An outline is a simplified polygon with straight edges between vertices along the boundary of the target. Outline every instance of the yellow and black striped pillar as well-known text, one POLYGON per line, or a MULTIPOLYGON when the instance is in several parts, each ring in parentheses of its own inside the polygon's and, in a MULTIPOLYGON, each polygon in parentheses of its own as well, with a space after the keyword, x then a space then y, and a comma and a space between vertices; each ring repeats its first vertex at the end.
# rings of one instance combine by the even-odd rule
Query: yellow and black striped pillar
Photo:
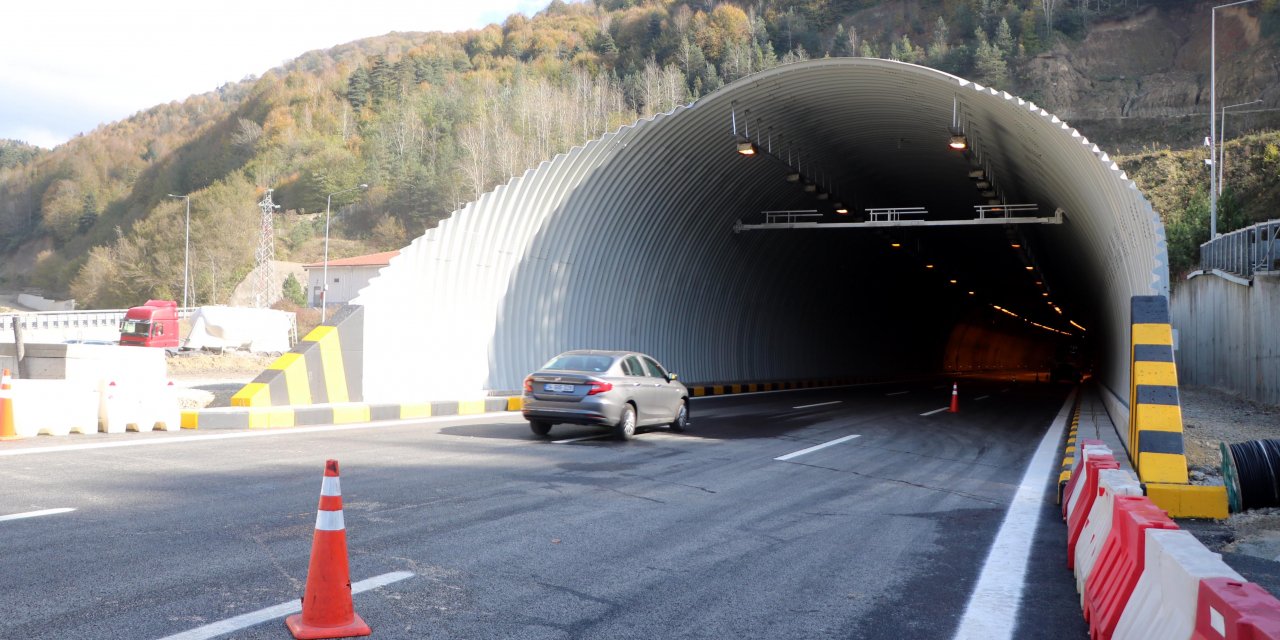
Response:
POLYGON ((1188 483, 1188 472, 1183 439, 1183 425, 1179 399, 1177 374, 1174 360, 1172 331, 1167 298, 1160 295, 1150 296, 1134 296, 1131 301, 1131 373, 1129 439, 1130 456, 1142 482, 1184 484, 1188 483))
POLYGON ((310 332, 289 352, 279 357, 251 382, 247 384, 231 398, 231 406, 254 407, 302 406, 316 404, 357 402, 362 400, 363 330, 363 306, 347 304, 327 324, 318 326, 310 332))

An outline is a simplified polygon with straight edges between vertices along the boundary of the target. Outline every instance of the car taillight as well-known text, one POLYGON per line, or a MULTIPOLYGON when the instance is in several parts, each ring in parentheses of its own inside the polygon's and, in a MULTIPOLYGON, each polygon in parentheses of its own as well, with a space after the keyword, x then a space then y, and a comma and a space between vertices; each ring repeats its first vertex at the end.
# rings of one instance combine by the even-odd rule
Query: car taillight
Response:
POLYGON ((613 385, 611 383, 603 381, 591 381, 591 388, 587 393, 587 395, 593 395, 609 391, 613 389, 613 385))
POLYGON ((523 384, 523 388, 525 392, 531 393, 533 392, 532 385, 532 380, 533 380, 532 376, 529 376, 524 379, 523 384))

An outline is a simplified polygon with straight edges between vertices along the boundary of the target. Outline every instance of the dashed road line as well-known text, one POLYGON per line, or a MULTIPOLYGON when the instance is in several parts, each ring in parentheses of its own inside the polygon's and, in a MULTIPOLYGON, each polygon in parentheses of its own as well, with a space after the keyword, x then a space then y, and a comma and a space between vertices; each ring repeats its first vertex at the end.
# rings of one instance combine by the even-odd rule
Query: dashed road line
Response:
POLYGON ((889 396, 894 396, 908 394, 910 393, 909 389, 908 391, 902 391, 884 394, 888 397, 889 396))
POLYGON ((860 435, 851 435, 840 438, 818 445, 777 457, 773 460, 780 461, 786 461, 816 451, 838 444, 857 438, 860 435))
POLYGON ((75 511, 75 508, 53 508, 49 509, 20 513, 0 516, 0 521, 6 521, 23 519, 65 513, 75 511))
POLYGON ((805 405, 797 406, 793 407, 793 409, 803 409, 824 406, 836 404, 839 404, 843 401, 831 401, 829 402, 825 402, 805 405))
POLYGON ((949 410, 949 407, 945 407, 938 409, 919 414, 921 416, 929 416, 945 411, 949 410))
MULTIPOLYGON (((205 640, 237 631, 265 622, 301 611, 301 599, 266 608, 165 637, 161 640, 205 640)), ((400 581, 415 576, 411 571, 399 571, 380 575, 351 584, 351 594, 356 594, 400 581)))
POLYGON ((987 399, 991 396, 987 395, 984 395, 982 396, 977 397, 973 400, 978 401, 979 401, 987 399))

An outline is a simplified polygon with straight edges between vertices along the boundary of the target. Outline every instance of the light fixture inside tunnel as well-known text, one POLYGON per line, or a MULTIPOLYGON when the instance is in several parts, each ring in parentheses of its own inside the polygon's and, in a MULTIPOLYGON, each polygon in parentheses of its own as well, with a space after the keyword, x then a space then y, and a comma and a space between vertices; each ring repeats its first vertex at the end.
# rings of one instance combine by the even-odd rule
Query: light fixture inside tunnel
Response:
POLYGON ((1029 265, 1024 267, 1026 269, 1024 270, 1030 271, 1034 270, 1034 267, 1029 265))
POLYGON ((968 148, 968 142, 960 125, 958 117, 958 96, 953 96, 953 118, 950 129, 951 134, 948 145, 951 149, 955 150, 962 151, 968 148))
POLYGON ((849 212, 847 208, 840 202, 835 202, 833 205, 834 213, 841 215, 847 215, 849 212))
POLYGON ((785 175, 785 180, 792 183, 799 182, 801 178, 801 173, 793 171, 785 175))
POLYGON ((1087 329, 1073 320, 1069 320, 1069 324, 1081 330, 1082 331, 1087 331, 1087 329))
POLYGON ((736 146, 737 153, 744 156, 754 156, 757 151, 754 143, 744 138, 740 138, 737 143, 736 146))

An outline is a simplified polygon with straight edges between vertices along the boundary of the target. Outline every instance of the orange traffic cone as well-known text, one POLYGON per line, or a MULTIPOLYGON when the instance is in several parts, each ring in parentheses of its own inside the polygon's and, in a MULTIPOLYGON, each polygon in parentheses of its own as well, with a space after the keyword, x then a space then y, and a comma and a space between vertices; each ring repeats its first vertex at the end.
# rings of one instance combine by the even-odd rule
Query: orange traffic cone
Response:
POLYGON ((0 440, 15 440, 20 438, 16 432, 14 416, 10 371, 4 368, 0 373, 0 440))
POLYGON ((302 601, 302 612, 286 618, 285 624, 296 639, 324 639, 371 635, 371 628, 354 612, 337 460, 327 460, 322 485, 312 550, 305 589, 302 601))
POLYGON ((958 413, 958 384, 953 382, 953 387, 950 407, 949 408, 950 413, 958 413))

